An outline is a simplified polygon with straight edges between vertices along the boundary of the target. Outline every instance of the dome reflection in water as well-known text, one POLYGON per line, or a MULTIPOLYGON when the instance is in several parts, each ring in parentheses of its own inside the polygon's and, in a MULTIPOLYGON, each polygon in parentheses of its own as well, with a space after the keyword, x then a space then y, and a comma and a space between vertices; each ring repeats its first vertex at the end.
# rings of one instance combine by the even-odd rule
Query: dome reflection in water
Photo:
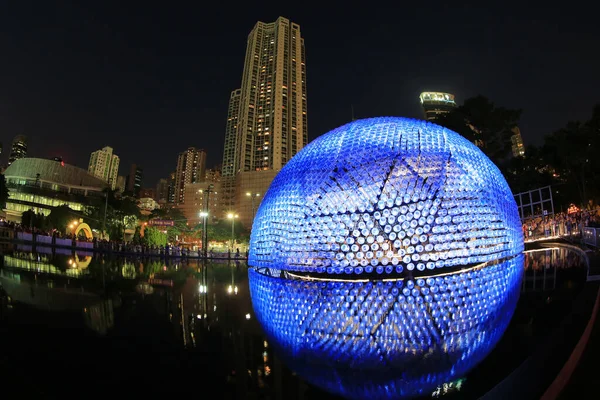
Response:
POLYGON ((257 317, 270 341, 287 365, 312 384, 347 398, 402 398, 429 394, 439 385, 461 377, 480 362, 496 345, 509 323, 517 303, 523 270, 524 255, 520 254, 504 261, 477 266, 459 271, 412 279, 366 280, 308 280, 276 269, 249 269, 249 282, 253 306, 257 317))

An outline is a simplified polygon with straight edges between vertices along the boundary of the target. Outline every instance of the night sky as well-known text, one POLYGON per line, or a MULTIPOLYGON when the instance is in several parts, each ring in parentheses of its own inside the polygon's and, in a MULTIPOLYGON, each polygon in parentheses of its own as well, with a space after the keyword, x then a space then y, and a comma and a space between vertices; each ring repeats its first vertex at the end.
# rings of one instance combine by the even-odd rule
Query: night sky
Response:
POLYGON ((104 5, 94 2, 94 6, 48 6, 46 2, 0 1, 0 140, 4 146, 2 162, 7 160, 11 140, 15 134, 26 134, 30 140, 30 157, 62 156, 66 162, 86 168, 90 152, 109 144, 121 158, 120 175, 126 175, 133 161, 145 168, 144 186, 154 186, 157 180, 175 169, 177 153, 192 145, 208 151, 208 168, 221 161, 229 91, 240 87, 247 36, 257 20, 271 22, 281 15, 299 24, 306 44, 309 141, 351 119, 351 104, 357 118, 386 115, 422 117, 418 96, 422 90, 454 92, 459 104, 472 95, 483 94, 499 105, 524 110, 520 126, 526 144, 540 144, 543 136, 563 126, 567 121, 589 119, 593 105, 600 100, 600 53, 597 48, 600 41, 595 14, 570 3, 573 9, 515 7, 506 3, 494 8, 482 2, 476 8, 430 1, 417 6, 367 10, 368 2, 354 8, 346 1, 338 7, 311 9, 301 1, 295 9, 260 7, 264 3, 250 2, 255 7, 239 8, 232 2, 196 2, 188 7, 173 6, 171 2, 141 2, 134 6, 104 5))

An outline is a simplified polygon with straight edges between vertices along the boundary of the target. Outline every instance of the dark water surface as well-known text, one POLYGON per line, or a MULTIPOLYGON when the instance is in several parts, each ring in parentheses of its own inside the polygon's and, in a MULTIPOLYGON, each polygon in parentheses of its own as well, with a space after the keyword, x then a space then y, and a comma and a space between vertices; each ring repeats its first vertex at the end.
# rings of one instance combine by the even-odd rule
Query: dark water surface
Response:
MULTIPOLYGON (((65 398, 108 396, 140 396, 152 398, 164 395, 188 395, 219 399, 321 399, 334 397, 306 383, 280 362, 264 335, 254 315, 248 288, 248 266, 243 262, 209 262, 110 257, 90 254, 58 254, 49 249, 38 249, 34 254, 29 248, 4 245, 0 273, 0 373, 3 386, 20 397, 65 398)), ((585 283, 586 271, 579 255, 564 248, 527 253, 521 294, 514 316, 504 336, 491 354, 464 379, 443 385, 427 397, 476 398, 489 390, 515 369, 570 311, 571 302, 585 283)))

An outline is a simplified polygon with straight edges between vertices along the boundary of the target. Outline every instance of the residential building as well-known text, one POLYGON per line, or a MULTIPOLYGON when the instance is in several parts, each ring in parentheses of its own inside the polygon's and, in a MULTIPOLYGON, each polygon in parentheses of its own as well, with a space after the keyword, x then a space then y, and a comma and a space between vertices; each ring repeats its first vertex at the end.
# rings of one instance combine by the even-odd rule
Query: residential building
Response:
POLYGON ((511 137, 512 153, 513 157, 524 157, 525 155, 525 149, 520 130, 516 125, 512 130, 513 134, 511 137))
POLYGON ((113 154, 113 148, 107 146, 99 150, 91 153, 88 169, 88 172, 92 175, 101 179, 109 184, 110 188, 114 190, 117 184, 118 171, 120 159, 117 155, 113 154))
POLYGON ((172 204, 175 203, 175 195, 176 189, 175 191, 176 177, 175 179, 176 174, 175 172, 171 172, 167 181, 167 202, 172 204))
POLYGON ((225 211, 220 198, 221 186, 220 182, 214 182, 205 181, 198 183, 188 183, 185 187, 185 202, 178 205, 178 207, 185 216, 190 226, 194 226, 202 222, 203 220, 199 213, 207 211, 211 220, 224 218, 225 211))
POLYGON ((177 166, 175 174, 175 186, 174 201, 178 204, 184 203, 185 199, 185 185, 192 183, 198 183, 204 180, 206 169, 206 152, 201 149, 196 149, 195 147, 191 147, 178 155, 177 166))
POLYGON ((222 172, 226 207, 239 214, 241 222, 248 226, 251 222, 252 212, 239 203, 250 185, 262 193, 266 192, 273 178, 290 159, 307 144, 307 126, 306 67, 304 40, 301 35, 300 26, 280 16, 274 23, 257 22, 248 37, 241 88, 231 92, 227 119, 222 172), (256 176, 256 184, 252 176, 256 176))

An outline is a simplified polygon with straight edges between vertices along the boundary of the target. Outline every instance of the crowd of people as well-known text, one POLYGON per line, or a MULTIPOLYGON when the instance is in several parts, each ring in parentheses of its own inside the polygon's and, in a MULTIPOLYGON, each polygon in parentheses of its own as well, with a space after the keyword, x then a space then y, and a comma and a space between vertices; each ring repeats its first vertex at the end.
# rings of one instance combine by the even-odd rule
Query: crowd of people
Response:
MULTIPOLYGON (((185 244, 178 243, 162 245, 147 245, 121 240, 103 240, 95 238, 89 239, 84 236, 77 237, 72 233, 64 234, 58 230, 46 231, 36 228, 5 220, 0 220, 0 226, 10 228, 14 233, 15 238, 20 232, 65 239, 69 239, 94 243, 93 247, 99 251, 105 252, 124 253, 133 253, 143 255, 185 257, 196 257, 204 255, 202 248, 191 247, 185 244)), ((210 258, 233 258, 237 259, 247 257, 247 253, 240 252, 239 247, 233 252, 229 250, 225 251, 217 251, 214 249, 207 250, 206 256, 210 258)))
POLYGON ((582 234, 584 227, 600 227, 600 207, 592 209, 576 210, 569 212, 564 212, 528 219, 522 224, 523 233, 525 240, 533 240, 555 236, 565 236, 569 237, 582 234))

